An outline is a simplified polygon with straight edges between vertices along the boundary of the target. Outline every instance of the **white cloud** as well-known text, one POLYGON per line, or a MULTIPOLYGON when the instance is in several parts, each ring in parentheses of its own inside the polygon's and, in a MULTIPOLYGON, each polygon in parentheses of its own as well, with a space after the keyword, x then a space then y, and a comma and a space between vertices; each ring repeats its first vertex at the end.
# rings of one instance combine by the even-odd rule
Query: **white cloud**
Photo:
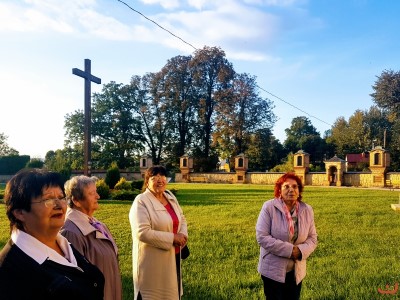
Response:
POLYGON ((235 52, 225 51, 228 53, 226 53, 229 58, 237 60, 250 61, 258 62, 262 61, 269 62, 277 62, 280 60, 279 59, 274 57, 257 52, 235 52))
MULTIPOLYGON (((169 29, 184 40, 198 48, 198 45, 219 46, 230 52, 236 57, 248 58, 252 57, 252 61, 256 53, 257 60, 262 60, 265 55, 257 52, 253 49, 262 49, 265 51, 274 44, 274 40, 279 30, 279 18, 273 15, 253 8, 231 3, 231 5, 221 5, 214 10, 207 10, 191 12, 185 11, 181 11, 173 13, 157 15, 153 17, 164 27, 169 29), (249 51, 248 55, 244 55, 246 51, 249 51)), ((167 39, 162 39, 171 47, 178 45, 176 38, 171 36, 167 39)), ((180 45, 179 48, 183 47, 187 50, 187 46, 180 45)))
MULTIPOLYGON (((148 5, 159 5, 169 10, 164 13, 146 16, 176 36, 172 35, 152 22, 141 17, 134 16, 124 23, 116 17, 107 16, 101 11, 96 11, 97 6, 95 0, 72 0, 68 1, 50 0, 27 0, 28 8, 8 3, 0 5, 0 30, 37 31, 51 30, 68 34, 92 36, 100 39, 111 40, 147 42, 159 44, 188 53, 193 53, 193 47, 200 48, 204 46, 219 46, 236 58, 245 60, 258 61, 275 59, 266 54, 274 47, 280 34, 283 29, 280 16, 268 12, 266 8, 271 5, 292 5, 296 0, 265 0, 261 1, 251 0, 244 1, 228 0, 187 0, 185 5, 177 0, 141 0, 148 5)), ((127 11, 127 15, 137 14, 133 11, 127 11)))
POLYGON ((210 3, 215 4, 216 1, 202 0, 188 0, 188 2, 189 6, 193 7, 199 10, 200 10, 208 6, 209 6, 210 3))
POLYGON ((44 31, 53 30, 59 32, 67 33, 73 31, 72 27, 63 20, 55 20, 41 11, 36 9, 30 9, 32 8, 25 9, 20 6, 12 4, 6 3, 0 3, 0 31, 11 32, 9 31, 27 32, 40 31, 44 31))
POLYGON ((166 9, 172 9, 176 8, 180 6, 179 4, 179 0, 142 0, 143 3, 148 5, 152 5, 157 4, 161 6, 166 9))
POLYGON ((133 34, 132 29, 115 19, 98 13, 92 10, 82 10, 77 12, 79 22, 89 34, 92 34, 103 39, 110 40, 133 40, 133 34))
POLYGON ((308 0, 244 0, 245 3, 252 4, 262 5, 275 6, 279 6, 283 7, 288 6, 292 6, 296 4, 304 4, 308 2, 308 0))

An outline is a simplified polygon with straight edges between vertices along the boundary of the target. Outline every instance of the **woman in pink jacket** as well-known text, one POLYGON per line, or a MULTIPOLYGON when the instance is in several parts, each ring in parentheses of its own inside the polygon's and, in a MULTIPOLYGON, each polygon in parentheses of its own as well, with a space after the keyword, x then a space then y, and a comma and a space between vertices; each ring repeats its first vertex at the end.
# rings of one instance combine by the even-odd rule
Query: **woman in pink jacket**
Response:
POLYGON ((317 235, 314 220, 314 215, 312 207, 302 201, 302 197, 303 185, 301 179, 293 173, 286 173, 278 179, 275 184, 274 193, 275 198, 264 203, 260 212, 256 226, 256 237, 257 241, 260 246, 260 252, 258 270, 263 281, 265 298, 269 300, 279 300, 300 299, 301 285, 306 273, 306 260, 316 248, 317 244, 317 235))

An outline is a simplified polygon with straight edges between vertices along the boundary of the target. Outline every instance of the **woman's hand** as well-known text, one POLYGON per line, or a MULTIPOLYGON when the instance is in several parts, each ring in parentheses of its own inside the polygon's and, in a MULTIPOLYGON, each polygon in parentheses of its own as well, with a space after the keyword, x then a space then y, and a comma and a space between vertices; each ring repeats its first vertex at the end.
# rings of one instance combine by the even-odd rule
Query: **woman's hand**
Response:
POLYGON ((296 246, 294 246, 292 251, 291 258, 292 259, 297 260, 301 260, 301 256, 302 256, 300 249, 296 246))
POLYGON ((180 233, 176 233, 178 234, 174 234, 174 238, 173 245, 176 246, 183 247, 187 242, 187 238, 184 234, 180 233))

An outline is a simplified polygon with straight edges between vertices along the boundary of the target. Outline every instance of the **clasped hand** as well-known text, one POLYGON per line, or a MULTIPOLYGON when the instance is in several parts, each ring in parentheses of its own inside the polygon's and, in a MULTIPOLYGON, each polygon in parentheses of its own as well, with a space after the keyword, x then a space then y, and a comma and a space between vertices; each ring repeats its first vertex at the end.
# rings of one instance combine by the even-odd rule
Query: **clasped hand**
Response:
POLYGON ((182 246, 186 245, 187 241, 187 237, 184 234, 180 233, 176 233, 178 234, 174 234, 174 238, 173 245, 175 246, 184 247, 182 246))
POLYGON ((296 246, 294 246, 293 249, 291 256, 292 259, 296 260, 300 260, 301 258, 301 253, 300 249, 296 246))

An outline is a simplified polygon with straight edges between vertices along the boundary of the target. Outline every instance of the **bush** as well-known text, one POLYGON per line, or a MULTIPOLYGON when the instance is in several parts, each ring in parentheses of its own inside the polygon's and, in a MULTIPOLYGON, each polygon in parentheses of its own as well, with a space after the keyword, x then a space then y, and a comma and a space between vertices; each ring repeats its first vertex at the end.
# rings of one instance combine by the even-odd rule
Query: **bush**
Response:
POLYGON ((111 167, 108 169, 106 174, 105 181, 111 190, 112 189, 113 189, 120 179, 121 178, 118 166, 114 163, 113 163, 111 167))
POLYGON ((140 192, 139 190, 114 190, 111 194, 111 199, 116 200, 132 200, 132 202, 135 198, 140 192))
POLYGON ((30 156, 26 155, 19 156, 17 155, 13 155, 9 156, 0 156, 0 169, 2 174, 5 175, 12 175, 16 174, 19 170, 23 169, 30 160, 30 156))
POLYGON ((115 185, 114 189, 119 190, 131 190, 132 188, 132 187, 131 183, 127 181, 124 177, 121 177, 117 184, 115 185))
POLYGON ((104 179, 101 179, 96 182, 97 193, 100 195, 100 199, 109 199, 110 195, 110 189, 108 185, 106 183, 104 179))
POLYGON ((26 168, 43 168, 44 164, 44 163, 41 159, 37 158, 33 158, 26 164, 26 168))
POLYGON ((131 185, 132 189, 136 189, 141 190, 143 186, 144 181, 143 179, 141 180, 135 180, 131 182, 131 185))
POLYGON ((66 181, 70 179, 71 177, 71 169, 66 167, 58 171, 61 175, 64 181, 66 181))

